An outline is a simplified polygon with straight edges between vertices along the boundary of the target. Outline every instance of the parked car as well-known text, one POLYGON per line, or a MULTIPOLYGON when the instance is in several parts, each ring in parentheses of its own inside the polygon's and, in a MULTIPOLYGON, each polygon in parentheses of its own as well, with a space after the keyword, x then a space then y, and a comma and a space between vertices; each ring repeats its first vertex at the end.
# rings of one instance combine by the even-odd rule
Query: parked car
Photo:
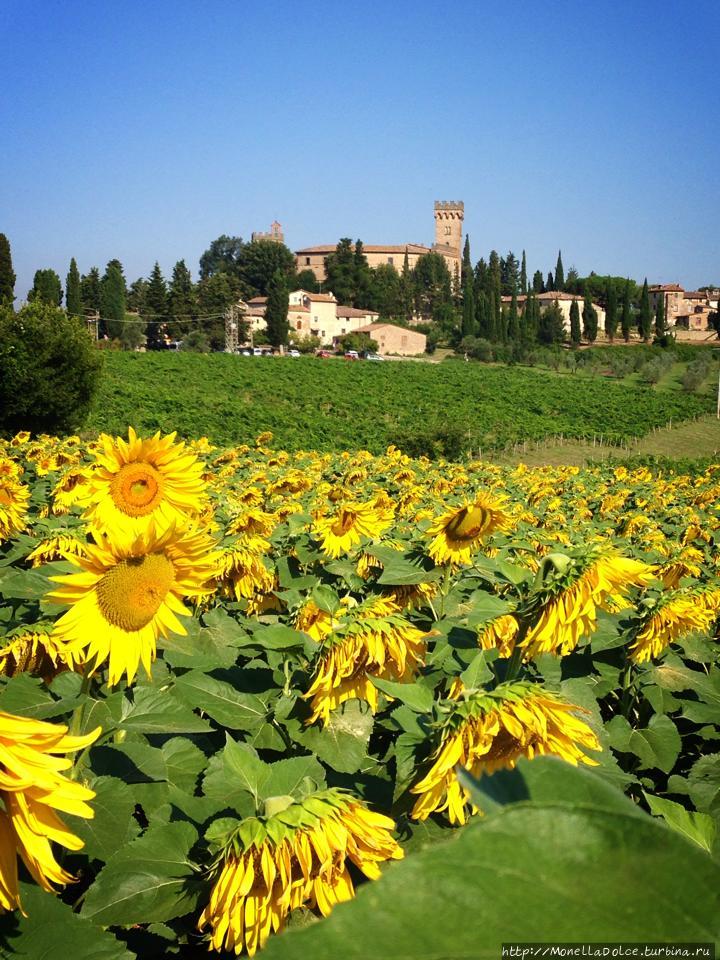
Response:
POLYGON ((358 352, 354 350, 350 350, 345 352, 344 357, 347 360, 356 361, 360 359, 358 352))
POLYGON ((295 349, 292 349, 288 351, 288 356, 296 358, 301 356, 301 354, 299 350, 295 349))
POLYGON ((333 356, 332 351, 325 349, 321 349, 316 352, 315 356, 319 358, 329 358, 333 356))
POLYGON ((373 352, 366 352, 363 354, 363 358, 368 361, 380 362, 384 362, 385 358, 378 354, 373 352))

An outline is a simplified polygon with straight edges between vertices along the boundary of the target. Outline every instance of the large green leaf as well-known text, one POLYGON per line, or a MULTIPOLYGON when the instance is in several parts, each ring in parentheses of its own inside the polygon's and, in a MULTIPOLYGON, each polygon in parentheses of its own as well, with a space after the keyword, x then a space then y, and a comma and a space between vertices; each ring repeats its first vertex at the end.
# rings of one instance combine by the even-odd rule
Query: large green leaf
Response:
POLYGON ((349 700, 331 714, 327 726, 321 727, 315 724, 305 727, 296 719, 286 721, 286 726, 291 737, 302 745, 324 763, 341 773, 354 773, 370 762, 368 758, 368 743, 373 724, 373 716, 366 704, 357 700, 349 700))
POLYGON ((202 890, 202 884, 194 878, 198 875, 189 859, 189 851, 197 839, 197 832, 190 823, 184 821, 149 827, 144 835, 118 851, 108 862, 89 889, 80 915, 100 925, 125 925, 163 921, 187 914, 194 909, 202 890))
POLYGON ((465 828, 454 841, 438 844, 388 868, 382 879, 359 890, 355 901, 338 907, 324 922, 273 939, 265 949, 266 960, 367 960, 497 960, 503 943, 562 941, 714 941, 720 929, 720 867, 695 845, 647 817, 589 806, 577 809, 547 803, 512 805, 465 828))
POLYGON ((651 811, 655 815, 663 818, 667 825, 709 852, 713 850, 716 840, 717 829, 713 818, 706 814, 689 811, 679 804, 672 801, 646 793, 645 796, 651 811))
POLYGON ((212 729, 210 725, 193 713, 192 709, 167 690, 145 686, 139 686, 128 692, 123 700, 121 715, 117 725, 122 729, 139 733, 201 733, 208 732, 212 729))
POLYGON ((229 729, 255 732, 266 722, 267 708, 261 699, 253 694, 241 692, 225 681, 219 680, 198 670, 193 670, 176 678, 175 689, 179 698, 188 705, 206 712, 213 720, 229 729))
POLYGON ((133 960, 134 956, 113 935, 74 913, 71 907, 33 884, 21 883, 20 887, 25 917, 18 912, 6 914, 0 921, 0 957, 4 960, 53 960, 65 955, 75 960, 133 960))
POLYGON ((84 852, 92 859, 108 860, 115 852, 135 838, 141 829, 133 816, 136 801, 132 788, 120 779, 109 776, 97 778, 91 785, 96 794, 90 805, 95 813, 93 819, 72 818, 72 831, 85 842, 84 852))

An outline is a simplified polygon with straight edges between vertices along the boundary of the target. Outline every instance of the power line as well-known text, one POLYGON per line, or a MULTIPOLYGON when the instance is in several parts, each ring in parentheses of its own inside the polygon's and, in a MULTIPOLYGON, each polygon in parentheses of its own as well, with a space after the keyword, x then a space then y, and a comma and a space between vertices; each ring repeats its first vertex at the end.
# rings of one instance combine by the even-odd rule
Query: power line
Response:
POLYGON ((168 317, 161 319, 152 318, 146 319, 139 317, 131 317, 121 320, 114 318, 103 317, 92 314, 73 314, 67 313, 67 315, 78 319, 103 322, 108 323, 142 323, 146 324, 153 323, 157 324, 178 323, 182 324, 191 323, 195 323, 210 320, 224 320, 225 313, 195 317, 191 317, 184 315, 187 319, 181 319, 173 317, 168 317))

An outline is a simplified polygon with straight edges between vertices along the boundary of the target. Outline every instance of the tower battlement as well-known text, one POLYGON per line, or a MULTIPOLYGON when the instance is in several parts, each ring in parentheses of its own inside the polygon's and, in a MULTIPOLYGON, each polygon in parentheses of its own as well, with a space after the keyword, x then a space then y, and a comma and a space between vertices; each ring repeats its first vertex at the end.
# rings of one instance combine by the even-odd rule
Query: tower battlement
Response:
POLYGON ((452 211, 464 215, 464 201, 435 201, 434 206, 435 211, 452 211))

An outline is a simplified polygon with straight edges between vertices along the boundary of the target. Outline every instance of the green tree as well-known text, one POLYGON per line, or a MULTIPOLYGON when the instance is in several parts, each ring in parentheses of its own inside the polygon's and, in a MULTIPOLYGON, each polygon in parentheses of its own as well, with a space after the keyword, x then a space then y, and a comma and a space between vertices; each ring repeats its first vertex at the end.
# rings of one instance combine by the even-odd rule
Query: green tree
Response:
POLYGON ((405 321, 402 294, 402 280, 394 266, 390 264, 381 264, 370 272, 369 308, 377 310, 383 318, 397 318, 405 321))
POLYGON ((510 296, 518 291, 519 285, 519 267, 518 260, 510 250, 506 257, 501 260, 501 294, 505 296, 510 296))
POLYGON ((468 276, 473 276, 473 271, 470 252, 470 244, 469 235, 466 235, 463 251, 461 275, 461 284, 464 291, 466 280, 468 276))
POLYGON ((127 296, 127 304, 128 310, 139 313, 140 315, 145 316, 147 311, 147 293, 149 286, 149 282, 143 278, 139 278, 130 285, 127 296))
POLYGON ((542 272, 540 270, 536 270, 533 276, 532 287, 533 291, 537 294, 545 292, 545 288, 543 276, 542 272))
POLYGON ((631 285, 629 279, 625 286, 622 297, 621 321, 620 322, 622 335, 626 343, 630 341, 632 322, 632 317, 630 301, 631 297, 631 285))
POLYGON ((76 431, 84 422, 98 385, 102 359, 86 330, 84 321, 69 315, 55 305, 47 304, 38 299, 15 314, 9 305, 0 310, 0 430, 7 435, 26 429, 34 433, 56 433, 76 431))
POLYGON ((218 272, 222 272, 239 277, 241 272, 243 251, 245 244, 241 237, 231 237, 227 235, 222 235, 210 243, 210 247, 201 255, 199 263, 199 273, 201 279, 206 279, 218 272))
POLYGON ((99 313, 101 308, 101 281, 99 269, 93 266, 88 273, 81 278, 80 291, 82 305, 84 310, 99 313))
POLYGON ((559 250, 556 266, 555 275, 555 286, 558 291, 563 291, 565 284, 565 276, 561 253, 559 250))
POLYGON ((402 316, 408 323, 412 321, 414 312, 414 279, 413 274, 410 270, 407 248, 404 255, 401 277, 401 288, 400 292, 402 308, 402 316))
POLYGON ((657 296, 657 300, 655 316, 655 335, 659 340, 666 335, 665 300, 664 294, 660 291, 657 296))
POLYGON ((545 290, 548 292, 552 292, 556 290, 555 282, 553 276, 552 272, 548 272, 546 281, 545 282, 545 290))
POLYGON ((508 315, 507 338, 510 343, 518 343, 521 337, 518 306, 517 293, 513 292, 508 315))
POLYGON ((120 339, 125 319, 126 309, 126 284, 121 263, 116 258, 108 262, 105 272, 100 283, 100 311, 101 315, 100 328, 101 335, 106 335, 113 339, 120 339))
POLYGON ((527 274, 526 254, 524 248, 522 252, 520 275, 520 291, 522 295, 526 295, 528 287, 527 274))
POLYGON ((419 259, 413 271, 413 281, 416 312, 424 318, 440 321, 446 326, 453 314, 452 289, 451 276, 445 259, 438 253, 430 252, 419 259))
POLYGON ((565 288, 566 292, 577 292, 576 285, 579 279, 578 271, 573 265, 569 269, 565 278, 565 288))
POLYGON ((167 286, 158 262, 156 261, 149 278, 145 299, 145 317, 147 321, 147 340, 149 348, 156 348, 163 340, 163 335, 168 316, 168 293, 167 286))
POLYGON ((28 295, 28 300, 31 302, 36 301, 53 306, 57 306, 61 305, 63 293, 60 278, 54 270, 50 269, 43 269, 35 271, 33 286, 28 295))
POLYGON ((605 333, 609 341, 613 342, 617 331, 618 323, 618 307, 616 287, 612 284, 608 286, 605 302, 605 333))
POLYGON ((341 304, 351 305, 356 294, 355 277, 355 261, 352 240, 348 238, 341 238, 336 246, 336 251, 325 258, 326 284, 341 304))
POLYGON ((72 316, 81 317, 83 314, 80 285, 80 276, 75 258, 72 258, 66 280, 66 286, 65 295, 67 312, 72 316))
POLYGON ((464 274, 462 305, 462 336, 467 337, 474 336, 476 328, 476 321, 474 295, 474 280, 472 270, 471 268, 464 274))
POLYGON ((535 291, 529 290, 522 313, 520 324, 521 335, 522 341, 526 344, 531 344, 536 342, 538 338, 539 314, 539 304, 535 291))
POLYGON ((488 262, 488 280, 490 293, 492 294, 490 301, 492 316, 491 321, 495 340, 502 340, 504 332, 502 328, 501 314, 502 308, 502 268, 501 259, 494 249, 490 254, 488 262))
POLYGON ((143 318, 138 314, 126 314, 121 326, 119 338, 124 349, 133 350, 146 344, 146 329, 147 325, 143 318))
MULTIPOLYGON (((232 278, 222 271, 200 280, 197 286, 197 303, 200 319, 198 328, 205 338, 210 349, 217 350, 223 350, 225 342, 225 313, 229 307, 239 299, 235 291, 232 278)), ((241 343, 245 341, 247 332, 246 325, 239 333, 241 343)))
POLYGON ((190 272, 186 265, 184 260, 179 260, 174 266, 168 294, 168 310, 171 321, 168 325, 167 330, 170 337, 176 340, 182 339, 193 327, 190 321, 197 316, 197 308, 195 291, 190 272))
POLYGON ((286 276, 281 270, 277 270, 270 283, 265 317, 267 326, 266 331, 269 343, 276 347, 287 344, 289 328, 288 323, 288 315, 289 297, 286 282, 286 276))
POLYGON ((204 353, 210 352, 210 341, 202 330, 196 329, 189 332, 184 338, 180 349, 187 352, 204 353))
POLYGON ((579 345, 581 340, 580 313, 577 299, 571 302, 570 315, 570 341, 575 346, 579 345))
POLYGON ((284 244, 269 240, 257 240, 244 245, 240 256, 239 279, 245 283, 251 295, 269 296, 269 285, 276 272, 280 271, 285 278, 286 285, 295 273, 295 257, 291 250, 284 244))
POLYGON ((551 305, 542 310, 539 315, 538 330, 538 341, 543 344, 551 344, 564 342, 565 336, 565 332, 564 317, 557 301, 553 301, 551 305))
POLYGON ((353 256, 354 282, 353 300, 348 305, 366 308, 370 306, 372 298, 372 272, 364 252, 362 241, 358 239, 355 244, 353 256))
POLYGON ((638 326, 640 335, 646 343, 650 340, 652 325, 652 314, 650 306, 647 279, 645 277, 640 299, 640 308, 638 318, 638 326))
POLYGON ((292 282, 293 289, 305 290, 305 292, 314 293, 320 292, 320 286, 313 270, 308 268, 298 272, 292 282))
POLYGON ((0 232, 0 306, 12 305, 15 299, 14 290, 16 279, 16 275, 13 268, 10 244, 6 235, 0 232))
POLYGON ((597 338, 598 328, 598 314, 588 295, 585 295, 582 314, 583 326, 583 336, 591 344, 595 342, 597 338))

